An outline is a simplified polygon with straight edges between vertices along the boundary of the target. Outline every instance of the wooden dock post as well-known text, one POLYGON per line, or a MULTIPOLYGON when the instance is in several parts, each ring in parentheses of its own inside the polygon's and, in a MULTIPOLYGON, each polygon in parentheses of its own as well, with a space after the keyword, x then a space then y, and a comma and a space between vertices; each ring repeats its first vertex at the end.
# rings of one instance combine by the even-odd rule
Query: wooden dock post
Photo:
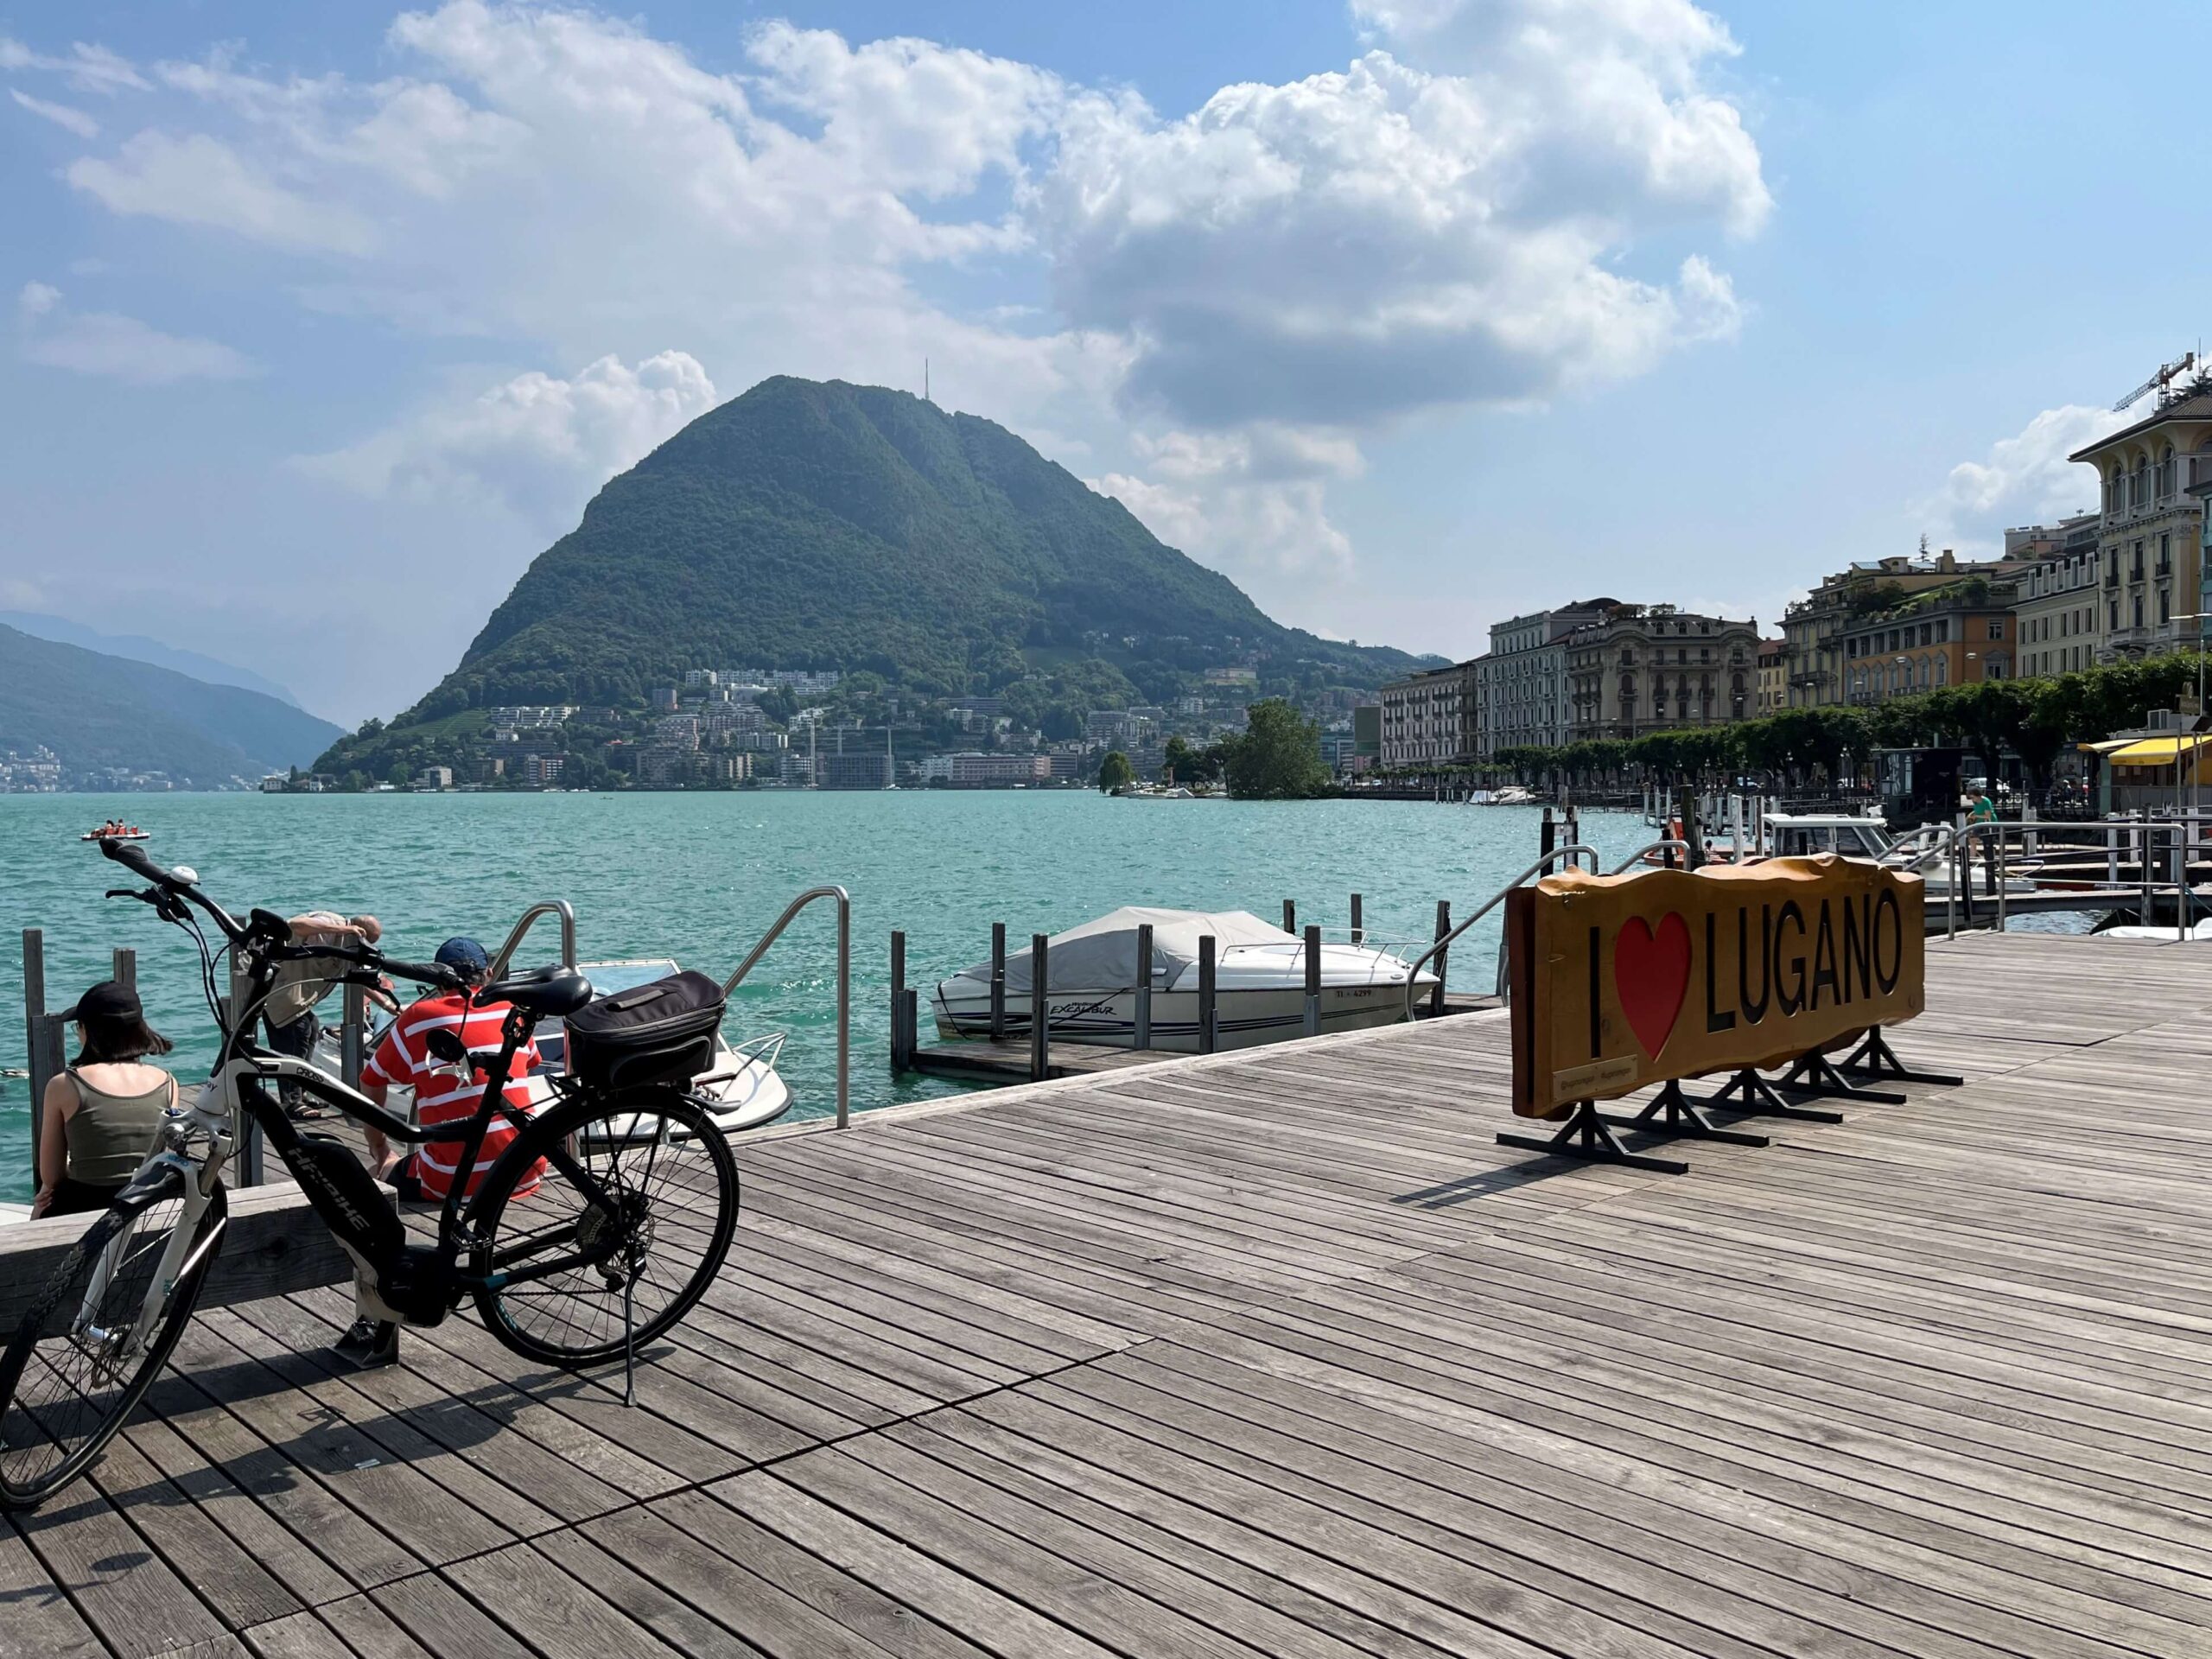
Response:
POLYGON ((995 1044, 1006 1040, 1006 926, 1002 921, 992 925, 990 991, 990 1039, 995 1044))
POLYGON ((1282 903, 1282 931, 1287 933, 1296 933, 1297 928, 1295 901, 1286 898, 1282 903))
POLYGON ((1212 935, 1200 937, 1198 970, 1198 1046, 1199 1053, 1215 1053, 1218 1045, 1218 1027, 1217 1001, 1217 940, 1212 935))
POLYGON ((1365 935, 1363 914, 1363 895, 1356 892, 1351 894, 1350 916, 1350 941, 1356 945, 1363 944, 1365 935))
MULTIPOLYGON (((1436 982, 1431 998, 1431 1017, 1443 1015, 1446 1005, 1446 981, 1448 948, 1438 951, 1433 963, 1436 982)), ((1435 938, 1441 941, 1451 931, 1451 912, 1449 901, 1440 899, 1436 906, 1435 938)), ((1548 811, 1546 827, 1548 833, 1550 827, 1548 811)))
POLYGON ((1318 1036, 1320 1031, 1320 928, 1310 924, 1304 933, 1304 986, 1305 991, 1304 1028, 1306 1036, 1318 1036))
POLYGON ((136 989, 136 950, 130 948, 115 947, 111 953, 111 977, 118 983, 136 989))
POLYGON ((1032 935, 1032 983, 1030 1023, 1030 1080, 1041 1082, 1047 1075, 1049 1058, 1048 936, 1039 933, 1032 935))
POLYGON ((27 1059, 34 1155, 38 1144, 44 1090, 48 1077, 45 1069, 47 1050, 43 1029, 45 1016, 45 971, 42 929, 25 928, 22 934, 27 1059))
POLYGON ((340 1050, 341 1079, 349 1088, 359 1089, 365 1060, 367 1000, 366 990, 359 985, 349 984, 341 988, 340 1050))
POLYGON ((1134 1047, 1140 1052, 1152 1047, 1151 1027, 1154 939, 1152 924, 1139 924, 1136 933, 1136 977, 1135 986, 1134 1020, 1134 1047))
POLYGON ((1555 849, 1557 829, 1552 806, 1543 806, 1540 829, 1540 855, 1548 860, 1555 849))
POLYGON ((890 974, 891 1064, 894 1075, 906 1071, 911 1058, 910 1038, 905 1028, 906 980, 906 934, 899 929, 890 933, 890 974))

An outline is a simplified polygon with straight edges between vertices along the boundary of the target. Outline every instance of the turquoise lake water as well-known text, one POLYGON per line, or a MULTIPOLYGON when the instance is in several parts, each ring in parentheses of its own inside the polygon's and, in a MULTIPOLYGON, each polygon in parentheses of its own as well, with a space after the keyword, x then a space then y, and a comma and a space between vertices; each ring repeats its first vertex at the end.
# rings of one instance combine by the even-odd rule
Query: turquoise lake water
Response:
MULTIPOLYGON (((799 890, 842 884, 852 898, 851 1100, 855 1110, 950 1091, 953 1086, 888 1072, 888 933, 907 931, 909 982, 922 988, 988 957, 991 922, 1004 920, 1016 944, 1128 903, 1252 911, 1273 921, 1289 897, 1305 922, 1342 929, 1356 890, 1377 940, 1426 938, 1440 898, 1463 915, 1535 859, 1540 834, 1537 810, 1340 801, 1291 804, 1118 801, 1083 791, 716 792, 713 794, 0 797, 0 1198, 29 1196, 29 1123, 19 930, 45 929, 49 1004, 61 1006, 108 971, 111 947, 135 947, 149 1019, 178 1046, 172 1065, 188 1081, 204 1075, 214 1047, 190 942, 143 906, 100 898, 124 874, 75 836, 114 813, 156 832, 147 849, 163 864, 191 864, 211 894, 238 914, 257 904, 287 913, 316 906, 380 916, 393 954, 425 959, 447 936, 470 932, 494 950, 533 900, 564 897, 575 907, 581 957, 666 956, 722 978, 799 890)), ((780 1065, 804 1117, 835 1111, 834 908, 820 905, 795 924, 734 996, 725 1029, 733 1039, 779 1028, 791 1033, 780 1065)), ((1454 950, 1452 983, 1490 989, 1497 938, 1495 912, 1454 950)), ((1588 814, 1583 836, 1613 863, 1651 836, 1633 813, 1588 814)), ((517 956, 522 964, 554 959, 558 937, 547 920, 517 956)))

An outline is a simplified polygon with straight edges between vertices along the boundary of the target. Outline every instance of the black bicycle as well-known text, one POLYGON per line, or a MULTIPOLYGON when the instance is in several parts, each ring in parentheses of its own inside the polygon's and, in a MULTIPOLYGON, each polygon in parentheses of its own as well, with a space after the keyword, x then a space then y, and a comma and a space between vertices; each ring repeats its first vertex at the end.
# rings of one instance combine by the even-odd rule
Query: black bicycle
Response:
POLYGON ((594 1047, 594 1065, 550 1078, 556 1099, 533 1116, 505 1100, 511 1065, 537 1021, 637 1001, 638 990, 594 1004, 591 985, 570 966, 536 969, 474 988, 469 1005, 507 1004, 499 1048, 468 1051, 447 1030, 432 1033, 431 1056, 458 1079, 483 1084, 472 1116, 425 1130, 303 1061, 257 1046, 251 1034, 283 963, 335 957, 347 964, 343 982, 374 984, 379 974, 454 991, 468 989, 449 968, 396 961, 364 944, 295 946, 285 918, 257 908, 242 925, 201 892, 195 871, 158 867, 137 845, 107 840, 100 850, 149 883, 108 895, 140 899, 194 938, 222 1042, 210 1081, 168 1113, 154 1147, 132 1179, 65 1256, 0 1356, 0 1508, 34 1506, 88 1468, 143 1395, 188 1323, 228 1220, 222 1173, 242 1122, 251 1119, 354 1263, 357 1312, 385 1345, 401 1325, 435 1326, 467 1298, 498 1340, 530 1359, 573 1368, 622 1357, 628 1399, 636 1350, 676 1325, 702 1295, 730 1248, 740 1201, 735 1161, 704 1104, 687 1092, 700 1067, 697 1027, 719 1020, 719 1002, 675 1021, 617 1018, 594 1047), (454 1178, 429 1239, 413 1238, 389 1195, 344 1141, 296 1125, 271 1087, 288 1083, 399 1144, 459 1143, 454 1178), (466 1197, 487 1132, 504 1117, 518 1132, 466 1197), (217 972, 227 952, 237 991, 225 1017, 217 972), (226 940, 212 947, 201 914, 226 940))

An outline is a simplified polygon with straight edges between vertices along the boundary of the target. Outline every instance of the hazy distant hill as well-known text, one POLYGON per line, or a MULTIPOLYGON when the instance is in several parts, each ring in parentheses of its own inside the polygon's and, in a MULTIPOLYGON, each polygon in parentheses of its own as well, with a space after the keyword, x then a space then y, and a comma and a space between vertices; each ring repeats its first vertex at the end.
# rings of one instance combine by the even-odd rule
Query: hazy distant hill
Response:
POLYGON ((143 635, 109 635, 67 619, 42 613, 0 611, 0 623, 36 638, 79 646, 86 650, 166 668, 209 684, 238 686, 261 693, 296 708, 302 706, 298 698, 287 688, 253 671, 188 649, 172 646, 143 635))
POLYGON ((31 636, 17 629, 0 625, 0 750, 24 753, 41 745, 54 751, 72 773, 105 766, 167 772, 181 786, 215 787, 312 760, 340 734, 340 728, 260 692, 206 683, 166 669, 31 636))
POLYGON ((1001 426, 883 388, 775 378, 696 420, 598 493, 577 528, 537 557, 477 636, 457 668, 391 731, 493 703, 623 703, 694 667, 735 665, 869 671, 925 696, 996 690, 1044 663, 1109 657, 1145 684, 1147 666, 1186 674, 1257 656, 1335 683, 1370 686, 1415 664, 1406 653, 1325 641, 1273 622, 1230 580, 1162 544, 1117 501, 1098 494, 1001 426))

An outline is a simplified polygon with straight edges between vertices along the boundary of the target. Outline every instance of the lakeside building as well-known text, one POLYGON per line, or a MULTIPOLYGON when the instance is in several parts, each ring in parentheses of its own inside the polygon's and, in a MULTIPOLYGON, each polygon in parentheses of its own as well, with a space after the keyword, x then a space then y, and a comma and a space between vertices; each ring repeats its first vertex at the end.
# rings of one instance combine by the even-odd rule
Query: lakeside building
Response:
POLYGON ((1855 704, 1875 703, 1948 685, 1999 680, 2013 677, 2015 586, 1974 576, 1948 588, 1923 593, 1889 610, 1858 620, 1840 633, 1848 701, 1855 704))
MULTIPOLYGON (((2104 607, 2101 591, 2100 514, 2088 513, 2063 522, 2056 549, 2037 560, 2014 580, 2018 594, 2014 606, 2019 676, 2039 677, 2078 671, 2097 664, 2104 631, 2101 624, 2104 607)), ((2007 531, 2008 546, 2013 537, 2025 532, 2007 531)))
POLYGON ((1573 631, 1599 620, 1619 605, 1616 600, 1600 598, 1507 619, 1490 628, 1490 650, 1475 662, 1478 759, 1487 762, 1503 749, 1529 747, 1552 747, 1565 742, 1573 715, 1564 640, 1573 631))
POLYGON ((1672 605, 1614 605, 1601 620, 1578 627, 1563 640, 1573 712, 1566 741, 1632 738, 1654 731, 1727 723, 1749 718, 1756 712, 1754 678, 1759 639, 1757 623, 1682 611, 1672 605))
POLYGON ((969 751, 925 757, 919 764, 919 776, 922 782, 958 788, 1001 788, 1049 783, 1056 778, 1074 779, 1096 772, 1096 763, 1085 766, 1088 757, 1078 753, 1021 754, 1007 752, 969 751))
POLYGON ((1838 706, 1848 698, 1841 638, 1844 629, 1876 610, 1886 610, 1905 597, 1971 576, 2002 577, 2025 567, 2022 560, 1961 562, 1949 548, 1935 555, 1897 556, 1858 562, 1822 581, 1809 594, 1787 607, 1783 619, 1788 708, 1838 706))
POLYGON ((1478 757, 1479 707, 1475 660, 1438 669, 1417 671, 1405 679, 1383 685, 1378 693, 1378 751, 1382 766, 1472 765, 1478 757))
POLYGON ((1785 642, 1780 639, 1764 639, 1759 641, 1757 657, 1757 714, 1763 718, 1779 712, 1787 705, 1787 659, 1785 642))
POLYGON ((2101 486, 2100 539, 2103 630, 2097 660, 2108 663, 2164 654, 2199 638, 2193 612, 2202 612, 2204 499, 2193 486, 2212 480, 2212 385, 2200 379, 2193 390, 2165 401, 2151 416, 2074 453, 2069 459, 2096 468, 2101 486))

